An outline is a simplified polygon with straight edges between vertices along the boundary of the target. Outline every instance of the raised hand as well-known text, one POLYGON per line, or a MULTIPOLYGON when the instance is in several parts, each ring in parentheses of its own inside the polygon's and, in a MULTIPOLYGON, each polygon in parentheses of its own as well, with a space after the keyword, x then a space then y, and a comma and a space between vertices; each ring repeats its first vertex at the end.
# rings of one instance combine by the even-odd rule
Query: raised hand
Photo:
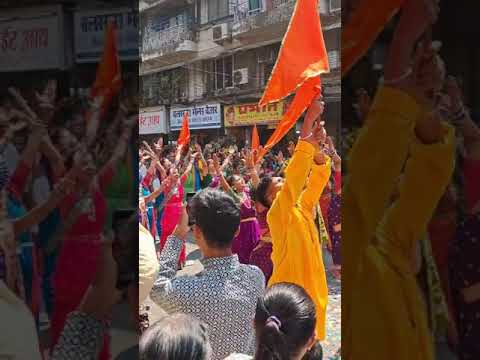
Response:
POLYGON ((362 88, 357 90, 356 94, 357 98, 356 110, 359 117, 362 121, 367 118, 371 105, 371 99, 369 95, 365 89, 362 88))
POLYGON ((221 169, 220 162, 218 155, 215 153, 213 153, 212 156, 213 163, 215 171, 218 173, 220 173, 221 169))
POLYGON ((311 143, 313 143, 315 140, 312 139, 314 135, 318 128, 318 124, 316 121, 323 113, 325 104, 323 101, 323 97, 321 93, 319 93, 310 106, 305 117, 301 132, 301 139, 311 143))
POLYGON ((254 157, 252 151, 245 149, 244 151, 244 155, 245 163, 246 167, 250 169, 253 169, 255 165, 254 164, 254 157))
POLYGON ((277 155, 276 156, 277 161, 279 164, 283 164, 284 162, 284 156, 282 151, 279 151, 277 155))
POLYGON ((163 147, 163 138, 161 137, 159 137, 158 141, 155 143, 154 144, 155 148, 157 151, 161 151, 163 147))

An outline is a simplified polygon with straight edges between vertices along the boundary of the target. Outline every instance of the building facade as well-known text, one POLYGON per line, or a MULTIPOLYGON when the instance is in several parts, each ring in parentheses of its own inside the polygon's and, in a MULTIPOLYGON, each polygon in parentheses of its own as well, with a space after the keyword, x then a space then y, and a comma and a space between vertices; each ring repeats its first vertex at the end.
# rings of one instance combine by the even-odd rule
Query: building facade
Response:
MULTIPOLYGON (((155 111, 160 106, 164 106, 168 132, 176 131, 176 109, 189 110, 194 134, 217 136, 230 135, 241 141, 248 141, 253 123, 259 125, 261 140, 265 141, 280 119, 288 105, 288 101, 262 108, 256 106, 268 81, 279 52, 281 42, 288 26, 296 1, 290 0, 154 0, 140 1, 141 51, 140 79, 141 107, 144 112, 155 111), (218 108, 220 113, 205 114, 205 106, 218 108)), ((319 7, 327 50, 329 55, 331 72, 322 77, 325 99, 327 104, 325 116, 329 132, 335 136, 340 130, 340 33, 341 27, 340 0, 319 0, 319 7)))
POLYGON ((0 36, 2 44, 0 48, 0 85, 5 88, 11 85, 26 87, 54 76, 59 82, 61 96, 72 94, 86 95, 95 79, 97 66, 102 56, 107 22, 113 20, 117 26, 119 52, 124 79, 130 78, 134 80, 138 77, 139 51, 138 46, 138 8, 128 1, 120 1, 110 5, 97 0, 83 1, 78 0, 65 3, 58 1, 47 1, 37 6, 31 6, 28 1, 18 1, 17 8, 0 8, 2 15, 0 22, 0 36))

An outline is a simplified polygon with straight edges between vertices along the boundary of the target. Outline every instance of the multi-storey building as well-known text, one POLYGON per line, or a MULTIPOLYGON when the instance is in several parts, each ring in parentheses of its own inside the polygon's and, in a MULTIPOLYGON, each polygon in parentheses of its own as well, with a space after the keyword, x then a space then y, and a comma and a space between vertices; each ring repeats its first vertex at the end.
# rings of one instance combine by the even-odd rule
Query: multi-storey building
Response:
MULTIPOLYGON (((190 110, 192 133, 216 136, 225 134, 234 135, 240 140, 248 140, 252 123, 263 124, 259 127, 263 142, 278 122, 287 104, 281 103, 266 109, 259 109, 255 106, 262 94, 277 58, 281 43, 295 6, 296 0, 140 0, 141 46, 140 84, 143 95, 141 101, 146 127, 144 132, 155 131, 147 128, 154 118, 167 122, 169 131, 177 131, 184 110, 190 110)), ((325 115, 330 133, 338 135, 340 120, 340 29, 341 25, 340 0, 319 0, 319 6, 326 45, 329 55, 331 72, 322 78, 327 109, 325 115)))
POLYGON ((19 87, 27 87, 52 77, 58 80, 60 95, 64 96, 70 93, 87 94, 96 77, 96 69, 103 53, 106 26, 109 21, 114 21, 117 26, 118 39, 117 44, 125 83, 132 83, 131 88, 133 88, 138 74, 138 60, 139 56, 138 43, 138 7, 136 2, 129 0, 110 1, 88 0, 70 0, 66 1, 52 0, 19 0, 0 4, 0 43, 0 86, 6 87, 12 84, 19 87))

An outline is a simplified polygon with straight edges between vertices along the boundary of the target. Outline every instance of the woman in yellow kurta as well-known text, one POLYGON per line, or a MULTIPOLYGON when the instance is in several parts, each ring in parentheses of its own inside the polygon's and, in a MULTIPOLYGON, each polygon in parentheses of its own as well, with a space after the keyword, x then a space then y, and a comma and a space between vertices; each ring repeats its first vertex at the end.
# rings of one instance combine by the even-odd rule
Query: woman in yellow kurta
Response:
POLYGON ((323 340, 325 336, 325 318, 328 295, 328 291, 318 230, 314 221, 315 207, 329 179, 331 170, 331 160, 320 150, 318 139, 325 136, 323 126, 313 124, 323 110, 323 103, 318 98, 312 105, 307 113, 302 130, 302 136, 297 146, 294 154, 287 167, 285 180, 278 178, 263 178, 257 190, 257 194, 263 193, 261 202, 271 205, 267 215, 267 220, 269 227, 273 246, 272 253, 273 271, 268 285, 284 282, 294 283, 304 288, 314 301, 317 313, 316 336, 318 340, 323 340))
POLYGON ((370 114, 369 125, 363 132, 352 150, 349 167, 350 171, 343 198, 343 248, 345 267, 342 292, 343 330, 343 357, 347 359, 395 359, 424 360, 433 359, 433 344, 428 327, 425 308, 414 272, 414 258, 415 245, 426 232, 426 226, 450 180, 454 165, 454 138, 452 129, 444 125, 446 130, 443 140, 428 145, 420 143, 414 136, 415 121, 426 117, 421 107, 409 95, 391 88, 385 87, 379 90, 370 114), (393 193, 408 156, 399 198, 387 209, 390 198, 393 193))

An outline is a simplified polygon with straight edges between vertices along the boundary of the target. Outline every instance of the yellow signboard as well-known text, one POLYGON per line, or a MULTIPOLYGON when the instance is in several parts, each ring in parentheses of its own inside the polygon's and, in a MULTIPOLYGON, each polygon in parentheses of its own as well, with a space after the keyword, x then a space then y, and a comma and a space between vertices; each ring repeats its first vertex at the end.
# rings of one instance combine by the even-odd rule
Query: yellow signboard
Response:
POLYGON ((268 125, 277 124, 281 119, 285 110, 284 101, 271 104, 261 107, 256 104, 224 105, 224 113, 225 127, 246 126, 251 126, 255 124, 260 125, 268 125))

